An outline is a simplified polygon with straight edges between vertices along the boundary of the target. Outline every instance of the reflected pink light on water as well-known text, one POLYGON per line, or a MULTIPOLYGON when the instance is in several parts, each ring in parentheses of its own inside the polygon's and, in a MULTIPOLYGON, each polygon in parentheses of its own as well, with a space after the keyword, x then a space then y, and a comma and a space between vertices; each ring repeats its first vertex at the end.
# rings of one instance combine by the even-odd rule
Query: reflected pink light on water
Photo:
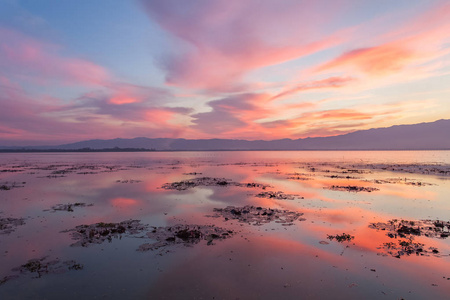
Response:
MULTIPOLYGON (((86 265, 84 270, 46 278, 47 282, 80 287, 100 274, 108 281, 119 280, 109 290, 133 290, 141 296, 151 290, 154 295, 198 295, 192 287, 199 284, 211 299, 219 289, 226 296, 246 295, 251 297, 250 291, 267 288, 264 295, 289 299, 299 295, 309 295, 313 298, 327 298, 323 287, 346 298, 362 298, 366 295, 382 295, 380 291, 394 291, 388 297, 396 298, 407 297, 409 291, 420 299, 425 294, 439 300, 450 293, 445 276, 449 277, 450 239, 435 239, 422 236, 414 237, 414 241, 439 249, 441 256, 403 256, 399 258, 379 255, 383 243, 395 241, 383 231, 369 228, 370 223, 399 219, 412 220, 435 219, 448 220, 450 204, 445 201, 450 193, 449 181, 421 174, 398 174, 377 170, 367 170, 349 179, 326 177, 331 175, 342 176, 342 169, 332 165, 315 165, 314 161, 334 160, 350 153, 312 153, 310 166, 301 165, 295 161, 308 159, 308 152, 279 152, 193 153, 135 153, 119 154, 47 156, 27 155, 33 162, 21 172, 0 172, 0 185, 26 181, 23 186, 0 191, 1 217, 25 218, 25 223, 7 235, 0 235, 0 261, 5 267, 0 270, 0 279, 9 275, 10 269, 26 263, 28 259, 45 257, 77 260, 86 265), (233 231, 233 237, 221 240, 204 240, 186 245, 179 243, 168 244, 155 251, 141 252, 136 251, 140 244, 156 242, 147 238, 144 230, 138 237, 126 236, 86 247, 69 247, 75 242, 65 230, 81 225, 126 221, 134 218, 151 227, 169 227, 177 224, 194 225, 211 225, 233 231), (241 207, 247 205, 304 213, 301 220, 295 220, 291 226, 283 226, 274 220, 258 227, 236 218, 227 220, 222 216, 214 217, 214 208, 241 207), (184 190, 166 189, 162 185, 201 177, 224 178, 243 185, 201 185, 184 190), (375 184, 373 179, 408 178, 433 184, 418 186, 396 183, 375 184), (352 192, 328 189, 331 185, 374 187, 380 190, 371 192, 352 192), (349 242, 339 243, 326 237, 346 233, 356 237, 349 242), (279 191, 286 195, 294 195, 293 199, 279 199, 257 194, 279 191), (59 205, 85 203, 93 206, 73 206, 71 211, 52 210, 59 205), (296 171, 309 180, 287 179, 296 171), (247 187, 245 183, 265 184, 271 187, 247 187), (47 168, 59 160, 65 160, 64 166, 47 168), (60 170, 75 167, 75 172, 61 174, 60 170), (322 172, 319 168, 331 170, 322 172)), ((16 282, 30 283, 21 295, 25 298, 33 293, 41 281, 25 277, 16 282)), ((20 165, 19 157, 11 164, 11 155, 2 161, 0 156, 0 170, 11 170, 13 165, 20 165)), ((97 280, 91 295, 96 296, 108 290, 97 280)), ((16 283, 12 281, 0 286, 0 295, 9 295, 6 291, 16 283)), ((361 157, 369 157, 374 153, 361 153, 361 157)))
POLYGON ((121 209, 124 209, 131 208, 139 204, 139 202, 138 201, 134 199, 124 198, 114 198, 116 199, 111 199, 110 201, 112 205, 117 207, 121 209))

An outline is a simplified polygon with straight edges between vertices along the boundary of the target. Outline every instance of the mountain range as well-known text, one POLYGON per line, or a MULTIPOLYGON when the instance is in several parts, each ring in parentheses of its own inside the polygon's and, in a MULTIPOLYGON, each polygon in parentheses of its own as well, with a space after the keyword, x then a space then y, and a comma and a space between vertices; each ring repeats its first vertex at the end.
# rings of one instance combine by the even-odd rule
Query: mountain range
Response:
POLYGON ((93 149, 130 148, 150 149, 160 151, 191 151, 232 150, 450 150, 450 119, 410 125, 398 125, 390 127, 362 130, 342 135, 327 137, 320 137, 299 139, 257 140, 213 139, 152 138, 140 137, 129 139, 120 138, 105 140, 98 139, 54 146, 0 147, 2 149, 73 150, 87 148, 93 149))

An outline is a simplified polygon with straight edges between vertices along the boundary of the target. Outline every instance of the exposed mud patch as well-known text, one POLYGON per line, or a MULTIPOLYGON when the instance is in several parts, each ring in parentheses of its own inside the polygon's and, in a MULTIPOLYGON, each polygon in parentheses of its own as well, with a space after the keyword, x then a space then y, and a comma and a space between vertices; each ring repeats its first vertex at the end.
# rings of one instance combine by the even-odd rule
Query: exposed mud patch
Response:
POLYGON ((380 222, 376 223, 370 223, 369 228, 386 231, 388 232, 385 234, 392 238, 410 238, 413 236, 423 236, 435 238, 446 238, 450 236, 450 222, 437 220, 417 220, 413 221, 407 220, 400 220, 394 219, 384 223, 380 222))
POLYGON ((377 170, 384 170, 396 172, 412 173, 419 174, 439 175, 444 176, 450 176, 450 165, 428 164, 366 164, 364 165, 355 165, 355 167, 360 168, 372 169, 377 170))
POLYGON ((132 179, 128 180, 117 180, 116 183, 129 183, 133 184, 134 183, 139 183, 143 181, 141 180, 135 180, 132 179))
POLYGON ((255 195, 256 197, 263 198, 281 200, 293 200, 297 198, 300 199, 304 199, 304 198, 297 195, 289 194, 285 194, 281 191, 274 192, 272 191, 268 191, 266 192, 262 192, 255 195))
POLYGON ((77 203, 70 204, 72 203, 66 204, 58 204, 54 206, 51 207, 51 209, 43 210, 46 211, 53 211, 51 212, 62 211, 73 212, 74 210, 74 208, 86 207, 93 206, 93 204, 79 203, 77 201, 77 203))
POLYGON ((331 235, 327 235, 327 239, 331 240, 329 241, 335 240, 340 243, 347 242, 349 242, 354 239, 354 236, 351 235, 346 233, 342 233, 342 234, 331 235))
POLYGON ((224 186, 222 187, 230 186, 234 186, 252 188, 260 188, 264 189, 271 186, 258 183, 242 183, 234 182, 230 179, 222 178, 201 177, 193 179, 180 181, 179 182, 167 183, 163 184, 162 188, 170 190, 185 190, 199 186, 224 186))
POLYGON ((124 234, 130 235, 134 235, 139 233, 147 229, 148 225, 141 224, 139 220, 129 220, 118 223, 104 223, 102 222, 94 224, 88 225, 80 225, 72 229, 62 231, 63 233, 70 232, 73 240, 77 240, 78 241, 70 246, 77 247, 87 247, 93 244, 101 244, 106 241, 110 242, 114 239, 121 239, 124 234))
POLYGON ((291 180, 295 180, 304 181, 311 180, 313 179, 313 175, 309 173, 300 173, 294 172, 296 173, 289 173, 285 174, 288 175, 287 179, 291 180))
POLYGON ((0 164, 0 173, 12 173, 23 172, 32 165, 28 164, 0 164))
POLYGON ((231 237, 234 233, 233 231, 211 225, 182 225, 178 225, 162 227, 153 227, 153 230, 147 233, 148 238, 158 241, 154 243, 147 243, 139 246, 138 251, 144 251, 155 250, 163 247, 172 246, 178 244, 183 244, 184 246, 188 246, 199 243, 203 241, 208 245, 213 245, 215 241, 223 240, 231 237))
POLYGON ((450 222, 435 220, 417 220, 419 221, 401 220, 394 219, 384 223, 380 222, 376 223, 370 223, 369 228, 388 232, 386 234, 389 238, 396 239, 391 242, 384 243, 378 249, 382 250, 381 255, 388 255, 399 258, 404 255, 410 255, 414 254, 424 256, 432 255, 437 256, 441 255, 438 249, 433 247, 426 247, 426 245, 422 243, 414 242, 415 237, 419 236, 423 236, 431 238, 437 238, 444 239, 450 236, 450 222))
POLYGON ((7 191, 16 188, 21 188, 25 187, 26 182, 14 182, 8 183, 10 182, 3 182, 5 183, 0 183, 0 191, 7 191))
POLYGON ((380 189, 371 187, 354 186, 348 185, 349 186, 344 186, 332 185, 332 186, 328 188, 331 190, 335 190, 353 192, 370 192, 377 191, 380 189))
POLYGON ((25 223, 24 219, 20 218, 0 218, 0 234, 9 234, 14 231, 15 231, 16 227, 19 226, 24 225, 25 223))
POLYGON ((372 182, 376 184, 401 184, 415 186, 430 186, 434 184, 419 181, 411 179, 405 178, 387 178, 389 179, 380 180, 382 179, 369 180, 365 180, 368 182, 372 182))
POLYGON ((342 175, 326 175, 323 177, 326 177, 334 179, 359 179, 362 177, 358 177, 347 175, 348 176, 342 175))
POLYGON ((49 261, 47 256, 42 258, 29 260, 28 262, 16 268, 11 269, 14 273, 4 277, 0 281, 0 286, 10 280, 19 278, 22 276, 32 275, 32 278, 40 278, 45 275, 52 274, 59 274, 64 273, 68 271, 75 270, 81 270, 85 267, 83 265, 78 263, 74 260, 61 261, 58 259, 51 260, 49 261))
POLYGON ((378 254, 384 256, 390 256, 398 258, 402 256, 408 256, 412 255, 423 256, 428 256, 432 255, 440 258, 440 253, 437 248, 431 247, 426 248, 424 244, 415 242, 411 239, 402 239, 396 241, 383 243, 383 245, 377 248, 382 251, 378 254))
POLYGON ((238 220, 240 222, 258 226, 267 223, 274 222, 282 224, 284 226, 293 225, 294 220, 303 221, 306 219, 300 218, 303 214, 303 213, 296 212, 287 210, 283 210, 266 208, 251 206, 248 205, 243 207, 239 207, 229 206, 225 208, 214 208, 215 215, 209 216, 210 217, 224 217, 225 221, 232 219, 238 220))

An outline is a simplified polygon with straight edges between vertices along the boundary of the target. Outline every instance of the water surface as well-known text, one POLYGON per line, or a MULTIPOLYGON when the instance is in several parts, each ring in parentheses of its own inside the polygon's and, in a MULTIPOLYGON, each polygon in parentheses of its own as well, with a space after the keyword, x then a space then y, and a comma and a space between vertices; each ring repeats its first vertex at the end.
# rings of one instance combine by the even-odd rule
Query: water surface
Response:
POLYGON ((450 151, 301 151, 217 152, 87 153, 0 154, 0 215, 4 223, 0 236, 0 295, 1 299, 173 299, 325 299, 402 299, 447 299, 450 295, 450 239, 443 236, 412 235, 391 237, 388 230, 374 229, 372 225, 397 220, 413 221, 413 228, 422 221, 450 221, 450 151), (209 240, 182 239, 168 240, 167 245, 148 251, 137 251, 141 245, 158 242, 146 233, 158 227, 171 227, 178 224, 214 226, 234 232, 229 238, 209 240), (104 241, 78 248, 70 230, 80 225, 118 223, 127 220, 138 220, 149 227, 136 233, 124 232, 104 241), (244 206, 303 214, 290 224, 284 224, 275 218, 263 223, 242 222, 242 215, 232 214, 227 217, 217 212, 229 206, 240 208, 244 206), (398 245, 399 241, 421 244, 419 252, 408 253, 398 245), (200 184, 184 189, 170 189, 172 182, 194 181, 200 184), (327 237, 346 233, 355 238, 341 243, 327 237))

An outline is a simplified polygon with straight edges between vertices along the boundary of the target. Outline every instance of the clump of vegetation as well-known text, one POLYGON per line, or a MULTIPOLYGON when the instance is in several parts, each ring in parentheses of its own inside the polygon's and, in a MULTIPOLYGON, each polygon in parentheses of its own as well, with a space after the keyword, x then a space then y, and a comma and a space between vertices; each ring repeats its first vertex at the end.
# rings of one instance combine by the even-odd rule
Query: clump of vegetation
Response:
POLYGON ((386 222, 370 223, 369 228, 378 230, 387 231, 387 235, 392 238, 410 238, 414 236, 424 236, 429 237, 440 238, 444 239, 450 236, 450 222, 446 221, 434 220, 401 220, 393 219, 386 222))
POLYGON ((193 179, 170 183, 165 183, 162 187, 163 189, 174 190, 185 190, 199 186, 234 186, 252 188, 260 188, 264 189, 270 186, 266 185, 257 183, 243 183, 233 182, 232 180, 224 178, 198 177, 193 179))
POLYGON ((340 243, 345 242, 350 242, 353 238, 354 240, 354 236, 351 235, 346 233, 341 233, 343 234, 331 235, 327 235, 327 239, 331 240, 335 240, 340 243))
POLYGON ((8 234, 14 231, 18 225, 19 226, 24 225, 25 223, 24 219, 20 218, 11 218, 7 217, 9 218, 0 218, 0 234, 8 234))
POLYGON ((9 186, 5 185, 0 185, 0 190, 10 190, 11 188, 9 186))
POLYGON ((235 219, 242 223, 246 223, 259 226, 265 223, 269 223, 273 221, 281 224, 284 226, 292 225, 295 220, 303 221, 305 219, 300 219, 303 213, 292 211, 267 208, 251 206, 248 205, 243 207, 239 207, 229 206, 225 208, 214 208, 215 215, 209 216, 210 217, 218 217, 222 216, 227 221, 231 219, 235 219))
POLYGON ((333 185, 329 188, 332 190, 336 190, 352 192, 370 192, 377 191, 380 189, 376 188, 370 187, 352 186, 348 185, 349 186, 341 186, 333 185))
POLYGON ((10 190, 14 188, 16 188, 25 187, 23 186, 27 183, 26 182, 22 182, 18 183, 19 182, 14 182, 10 183, 6 182, 0 185, 0 190, 2 190, 6 191, 10 190))
POLYGON ((86 247, 92 244, 100 244, 106 241, 111 242, 113 238, 120 238, 124 234, 128 234, 133 235, 139 233, 148 228, 148 225, 141 224, 139 220, 130 220, 121 222, 117 223, 106 223, 102 222, 94 224, 88 225, 79 225, 73 229, 62 231, 65 232, 69 232, 72 234, 72 238, 78 241, 70 246, 79 246, 86 247))
POLYGON ((129 179, 131 180, 116 180, 116 183, 129 183, 133 184, 134 183, 139 183, 143 181, 139 180, 129 179))
POLYGON ((205 240, 207 245, 213 245, 215 241, 223 240, 231 237, 234 233, 233 231, 211 225, 180 225, 161 227, 155 227, 149 232, 147 232, 147 236, 152 239, 158 242, 150 244, 148 243, 144 244, 139 247, 138 251, 142 251, 155 250, 160 248, 178 244, 182 244, 186 246, 199 243, 205 240))
MULTIPOLYGON (((75 207, 86 207, 93 206, 93 204, 89 204, 77 202, 77 203, 70 204, 72 203, 66 204, 58 204, 54 206, 51 207, 51 211, 55 212, 56 211, 62 211, 73 212, 75 207)), ((50 211, 48 210, 43 210, 46 211, 50 211)))
POLYGON ((14 273, 4 277, 0 281, 0 285, 6 283, 7 281, 31 274, 36 275, 32 278, 40 278, 45 275, 50 274, 58 274, 63 273, 69 270, 81 270, 85 267, 83 265, 78 263, 74 260, 60 261, 59 259, 51 260, 47 260, 48 256, 40 258, 28 260, 28 262, 18 267, 11 269, 14 273))
POLYGON ((385 251, 380 254, 383 255, 389 255, 393 257, 399 258, 404 255, 409 256, 414 254, 418 256, 429 256, 429 254, 433 254, 435 256, 439 256, 439 249, 432 247, 426 249, 425 244, 421 243, 415 242, 411 239, 404 239, 402 240, 398 240, 393 242, 389 242, 383 243, 382 247, 377 248, 385 251))
MULTIPOLYGON (((268 192, 262 192, 257 194, 256 197, 263 198, 273 199, 282 200, 292 200, 296 198, 297 197, 296 195, 286 194, 285 194, 281 191, 276 192, 270 191, 266 191, 268 192)), ((298 198, 302 198, 304 197, 300 197, 298 198)))
POLYGON ((403 220, 393 219, 386 222, 371 223, 368 228, 385 231, 387 236, 392 239, 398 239, 397 241, 387 242, 377 249, 383 249, 382 255, 390 255, 394 257, 399 258, 404 255, 410 255, 414 254, 422 256, 427 256, 431 254, 438 257, 440 254, 439 250, 433 247, 426 248, 424 243, 413 242, 417 236, 422 236, 430 238, 437 238, 444 239, 450 236, 450 222, 435 220, 403 220))

